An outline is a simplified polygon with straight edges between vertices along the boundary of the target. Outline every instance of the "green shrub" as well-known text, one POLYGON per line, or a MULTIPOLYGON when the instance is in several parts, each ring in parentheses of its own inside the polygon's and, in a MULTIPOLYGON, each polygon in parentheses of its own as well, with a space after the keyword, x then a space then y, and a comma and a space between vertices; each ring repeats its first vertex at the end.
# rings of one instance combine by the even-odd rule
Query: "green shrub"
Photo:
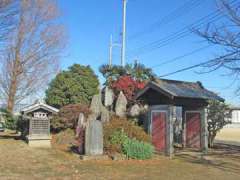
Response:
POLYGON ((122 130, 118 130, 117 132, 116 130, 110 138, 110 143, 113 144, 118 144, 122 145, 128 138, 128 137, 124 131, 122 130))
POLYGON ((16 130, 20 132, 21 132, 21 137, 24 138, 28 135, 29 131, 29 119, 24 118, 20 117, 19 117, 16 122, 16 130))
POLYGON ((116 153, 114 152, 122 153, 122 146, 125 140, 129 138, 128 137, 126 133, 121 129, 114 131, 113 133, 109 138, 109 139, 105 141, 105 146, 106 150, 110 153, 116 153))
POLYGON ((125 118, 120 118, 116 116, 112 116, 110 122, 104 123, 104 144, 107 145, 110 138, 114 133, 116 131, 123 130, 129 138, 134 138, 140 141, 151 143, 151 139, 150 136, 146 133, 142 127, 140 127, 134 123, 125 118))
POLYGON ((113 134, 117 132, 115 131, 124 131, 125 134, 130 138, 134 138, 140 141, 151 143, 151 139, 149 135, 145 132, 143 128, 142 128, 125 118, 120 118, 116 116, 112 116, 110 122, 104 123, 104 146, 105 150, 111 153, 114 152, 121 152, 121 145, 117 144, 112 144, 110 141, 113 134))
POLYGON ((143 128, 140 127, 133 122, 125 118, 121 118, 114 116, 112 116, 110 122, 104 123, 104 144, 105 152, 106 150, 108 154, 119 152, 117 153, 122 153, 126 154, 129 158, 140 159, 147 159, 151 158, 152 155, 154 150, 153 146, 151 144, 151 139, 149 135, 145 132, 143 128))
POLYGON ((5 127, 8 129, 12 130, 16 130, 16 124, 17 118, 15 117, 14 116, 12 113, 5 109, 1 109, 0 111, 1 111, 3 115, 2 115, 5 121, 5 127))
POLYGON ((152 157, 154 150, 153 146, 151 144, 147 143, 141 142, 135 139, 130 139, 128 138, 123 144, 123 152, 128 158, 137 159, 145 160, 146 159, 150 159, 152 157))

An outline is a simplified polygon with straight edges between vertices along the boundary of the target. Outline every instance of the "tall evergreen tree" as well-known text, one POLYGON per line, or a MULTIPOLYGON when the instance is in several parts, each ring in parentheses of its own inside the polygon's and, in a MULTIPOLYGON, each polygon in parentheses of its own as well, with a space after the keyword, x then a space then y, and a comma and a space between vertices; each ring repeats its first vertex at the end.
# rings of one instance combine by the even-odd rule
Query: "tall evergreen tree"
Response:
POLYGON ((72 65, 74 66, 69 67, 69 69, 58 74, 55 79, 51 82, 49 87, 46 92, 46 101, 48 104, 56 107, 59 108, 66 105, 71 104, 81 103, 82 104, 89 104, 93 96, 94 95, 98 93, 99 82, 97 77, 94 72, 91 68, 90 66, 84 66, 77 64, 72 65))

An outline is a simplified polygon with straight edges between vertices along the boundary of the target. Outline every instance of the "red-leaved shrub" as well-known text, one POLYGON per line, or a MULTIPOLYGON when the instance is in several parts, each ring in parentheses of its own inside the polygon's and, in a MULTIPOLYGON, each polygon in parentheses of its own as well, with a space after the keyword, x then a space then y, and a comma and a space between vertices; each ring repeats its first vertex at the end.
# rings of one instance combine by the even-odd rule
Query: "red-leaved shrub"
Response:
POLYGON ((119 78, 119 79, 113 82, 112 82, 111 86, 115 92, 115 94, 117 94, 122 91, 126 97, 129 102, 132 102, 134 98, 136 92, 144 88, 145 87, 145 83, 138 80, 134 80, 131 76, 125 75, 120 77, 119 78))

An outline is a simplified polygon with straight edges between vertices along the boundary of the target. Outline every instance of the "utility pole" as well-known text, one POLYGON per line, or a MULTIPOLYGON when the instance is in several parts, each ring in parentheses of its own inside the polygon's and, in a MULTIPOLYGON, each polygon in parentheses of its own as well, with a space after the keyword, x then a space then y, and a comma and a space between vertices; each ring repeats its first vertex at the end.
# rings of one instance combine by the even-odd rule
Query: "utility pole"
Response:
POLYGON ((121 44, 119 43, 114 43, 113 41, 113 37, 111 34, 110 38, 109 51, 109 64, 110 68, 112 65, 112 61, 113 57, 112 59, 113 52, 113 48, 116 47, 121 47, 121 44))
POLYGON ((126 50, 126 12, 127 4, 127 0, 123 0, 123 23, 122 38, 122 43, 121 58, 121 65, 124 66, 125 66, 125 62, 126 50))
POLYGON ((113 66, 112 65, 112 56, 113 44, 112 35, 110 36, 110 40, 109 53, 109 67, 113 66))

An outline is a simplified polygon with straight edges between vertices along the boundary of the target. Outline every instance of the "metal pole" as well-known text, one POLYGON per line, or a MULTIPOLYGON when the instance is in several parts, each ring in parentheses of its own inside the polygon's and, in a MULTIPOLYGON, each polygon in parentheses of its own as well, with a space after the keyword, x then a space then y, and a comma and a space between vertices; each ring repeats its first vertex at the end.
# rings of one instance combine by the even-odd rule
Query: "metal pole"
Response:
POLYGON ((127 0, 123 0, 123 23, 122 38, 122 45, 121 60, 121 65, 124 66, 125 66, 125 59, 126 43, 126 12, 127 4, 127 0))
POLYGON ((112 55, 113 45, 112 34, 110 37, 110 41, 109 54, 109 65, 111 68, 112 64, 112 55))

